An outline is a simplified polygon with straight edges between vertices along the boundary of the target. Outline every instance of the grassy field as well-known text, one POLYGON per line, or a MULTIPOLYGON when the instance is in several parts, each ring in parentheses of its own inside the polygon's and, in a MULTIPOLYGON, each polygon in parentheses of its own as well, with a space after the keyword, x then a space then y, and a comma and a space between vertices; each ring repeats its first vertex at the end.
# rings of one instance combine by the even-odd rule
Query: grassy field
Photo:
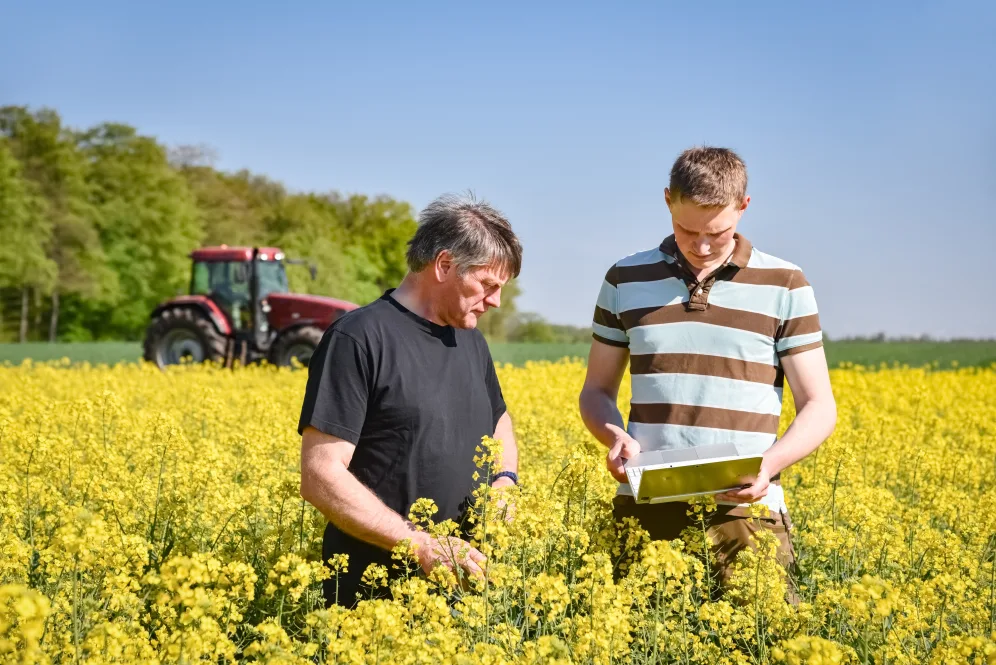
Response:
POLYGON ((0 344, 0 364, 7 362, 18 364, 25 359, 40 361, 58 360, 65 357, 74 362, 89 362, 93 364, 105 363, 111 365, 121 362, 133 362, 141 358, 142 348, 140 343, 132 342, 55 343, 51 344, 42 342, 29 342, 24 344, 10 343, 0 344))
MULTIPOLYGON (((22 360, 29 358, 35 361, 59 360, 64 357, 75 363, 86 362, 93 364, 105 363, 111 365, 121 362, 136 362, 142 355, 142 345, 136 342, 54 343, 32 342, 23 344, 9 343, 0 344, 0 363, 20 364, 22 360)), ((551 344, 495 343, 490 346, 495 362, 521 365, 530 360, 552 360, 575 356, 587 359, 588 348, 587 344, 551 344)))
POLYGON ((933 363, 942 368, 950 367, 955 363, 961 366, 976 366, 987 367, 996 362, 996 341, 920 342, 850 342, 845 341, 827 343, 827 356, 829 364, 835 368, 847 362, 871 367, 886 363, 890 365, 896 363, 917 367, 933 363))
MULTIPOLYGON (((996 362, 996 341, 960 342, 832 342, 827 344, 828 361, 833 368, 848 363, 870 366, 895 363, 919 366, 936 363, 938 367, 947 368, 956 363, 960 366, 988 366, 996 362)), ((49 343, 0 344, 0 363, 18 364, 27 358, 37 361, 57 360, 65 357, 74 362, 106 363, 133 362, 141 357, 141 344, 136 342, 96 342, 92 343, 49 343)), ((587 358, 588 344, 492 343, 491 348, 495 362, 521 365, 530 360, 554 360, 566 357, 587 358)))

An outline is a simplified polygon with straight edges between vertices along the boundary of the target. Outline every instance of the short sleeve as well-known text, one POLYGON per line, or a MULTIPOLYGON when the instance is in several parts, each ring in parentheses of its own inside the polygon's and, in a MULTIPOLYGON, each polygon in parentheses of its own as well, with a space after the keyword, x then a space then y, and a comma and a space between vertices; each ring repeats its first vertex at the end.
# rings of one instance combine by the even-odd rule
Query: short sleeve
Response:
POLYGON ((817 305, 813 289, 801 271, 796 270, 792 272, 783 304, 780 324, 775 337, 775 348, 779 358, 819 348, 823 345, 823 335, 820 323, 817 305))
POLYGON ((628 349, 629 339, 619 316, 617 267, 613 265, 607 272, 599 293, 595 308, 592 325, 593 337, 596 341, 609 345, 628 349))
POLYGON ((506 412, 507 408, 498 378, 494 362, 486 341, 482 338, 483 352, 485 364, 485 382, 491 405, 493 414, 493 429, 496 428, 499 420, 506 412))
POLYGON ((305 427, 311 426, 323 432, 357 444, 366 418, 367 404, 371 390, 371 378, 373 374, 367 352, 353 337, 331 328, 325 335, 313 355, 309 364, 307 384, 298 429, 299 434, 303 434, 305 427))

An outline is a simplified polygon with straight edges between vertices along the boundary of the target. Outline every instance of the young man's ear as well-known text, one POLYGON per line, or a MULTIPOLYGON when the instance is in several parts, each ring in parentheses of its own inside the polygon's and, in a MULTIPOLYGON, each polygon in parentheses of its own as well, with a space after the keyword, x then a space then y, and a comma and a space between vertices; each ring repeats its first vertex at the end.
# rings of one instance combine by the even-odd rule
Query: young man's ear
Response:
POLYGON ((745 196, 739 208, 739 212, 742 213, 746 210, 750 202, 751 198, 749 195, 745 195, 745 196))
POLYGON ((670 209, 672 203, 669 188, 665 188, 665 201, 668 208, 670 209))

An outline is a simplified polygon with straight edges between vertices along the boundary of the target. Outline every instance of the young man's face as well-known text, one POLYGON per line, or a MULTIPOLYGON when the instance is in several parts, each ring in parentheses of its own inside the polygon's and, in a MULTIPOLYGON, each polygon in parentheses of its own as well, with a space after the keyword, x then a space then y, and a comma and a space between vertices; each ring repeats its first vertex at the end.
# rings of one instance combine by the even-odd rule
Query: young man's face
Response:
POLYGON ((472 329, 476 327, 479 318, 491 308, 500 307, 501 289, 509 277, 498 267, 483 267, 471 268, 462 274, 452 264, 443 280, 438 307, 438 315, 444 324, 463 329, 472 329))
POLYGON ((703 207, 687 201, 672 199, 669 191, 665 189, 665 197, 671 214, 676 244, 691 267, 701 270, 710 270, 718 267, 726 261, 732 253, 735 246, 734 234, 743 212, 749 204, 750 197, 746 196, 740 205, 729 205, 725 207, 703 207))

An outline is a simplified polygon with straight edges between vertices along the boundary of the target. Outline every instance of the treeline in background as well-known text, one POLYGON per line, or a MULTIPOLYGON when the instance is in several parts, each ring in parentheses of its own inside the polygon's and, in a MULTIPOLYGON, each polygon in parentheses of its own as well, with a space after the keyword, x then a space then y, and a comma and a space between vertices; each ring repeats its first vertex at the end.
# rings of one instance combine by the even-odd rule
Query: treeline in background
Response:
MULTIPOLYGON (((0 106, 0 341, 141 340, 151 310, 161 301, 188 290, 191 250, 204 245, 280 246, 289 257, 307 258, 319 268, 314 282, 303 267, 287 266, 293 291, 333 296, 363 305, 375 299, 405 276, 405 245, 416 229, 415 212, 409 204, 386 196, 342 195, 338 192, 290 193, 282 184, 245 170, 227 174, 214 168, 211 150, 194 146, 168 147, 128 125, 110 122, 82 129, 65 126, 56 110, 0 106)), ((502 307, 482 319, 483 332, 494 341, 576 342, 589 340, 589 329, 551 325, 538 315, 516 312, 517 283, 506 286, 502 307)))

